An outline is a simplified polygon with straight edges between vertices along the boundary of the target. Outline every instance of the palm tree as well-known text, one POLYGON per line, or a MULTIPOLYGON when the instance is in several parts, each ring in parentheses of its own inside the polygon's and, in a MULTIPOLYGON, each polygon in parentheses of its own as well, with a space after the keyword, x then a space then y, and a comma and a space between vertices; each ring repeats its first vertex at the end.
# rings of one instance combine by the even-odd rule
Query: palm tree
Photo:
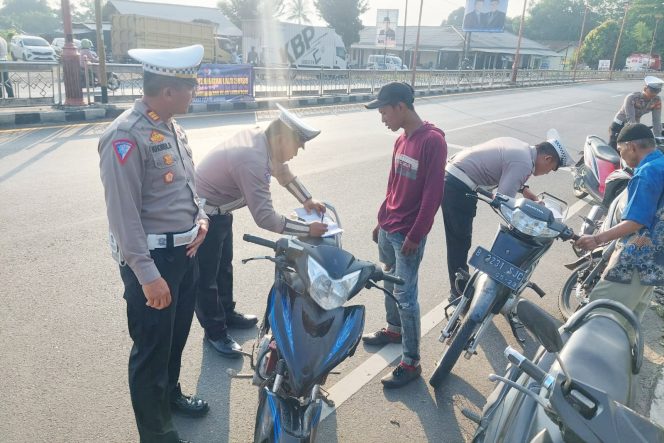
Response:
POLYGON ((292 0, 289 10, 290 14, 288 17, 289 20, 297 20, 297 24, 302 24, 302 22, 308 23, 310 21, 308 17, 308 13, 307 0, 292 0))

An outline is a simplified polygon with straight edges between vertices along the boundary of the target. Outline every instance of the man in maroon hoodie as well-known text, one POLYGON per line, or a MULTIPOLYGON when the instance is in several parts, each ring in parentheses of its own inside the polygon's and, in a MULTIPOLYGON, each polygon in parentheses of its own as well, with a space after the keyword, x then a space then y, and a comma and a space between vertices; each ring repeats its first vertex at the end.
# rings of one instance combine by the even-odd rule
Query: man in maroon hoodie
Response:
POLYGON ((403 354, 400 364, 388 375, 381 380, 385 388, 400 387, 419 377, 421 373, 419 349, 420 333, 420 312, 418 300, 418 270, 424 251, 426 239, 443 196, 445 166, 447 155, 447 147, 443 132, 430 123, 422 121, 414 109, 414 91, 407 83, 393 82, 382 87, 376 99, 365 106, 369 109, 378 109, 384 124, 392 131, 405 130, 395 142, 386 195, 378 214, 378 224, 373 232, 373 240, 378 243, 380 260, 391 273, 403 279, 405 283, 401 285, 385 284, 386 289, 392 291, 399 302, 400 307, 390 298, 385 299, 387 326, 377 332, 363 336, 363 341, 370 345, 382 345, 402 342, 403 354))

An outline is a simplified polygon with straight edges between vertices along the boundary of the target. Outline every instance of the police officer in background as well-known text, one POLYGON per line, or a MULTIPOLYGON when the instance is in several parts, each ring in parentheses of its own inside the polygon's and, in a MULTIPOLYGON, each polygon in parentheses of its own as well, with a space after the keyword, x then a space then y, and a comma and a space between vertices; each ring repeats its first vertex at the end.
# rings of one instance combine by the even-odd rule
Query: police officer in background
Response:
POLYGON ((652 130, 656 137, 662 135, 661 109, 662 103, 659 94, 661 92, 664 81, 654 76, 648 76, 644 78, 645 86, 641 92, 635 92, 626 96, 622 106, 616 115, 609 128, 609 145, 617 150, 617 139, 618 135, 625 125, 639 123, 641 118, 648 113, 652 113, 652 130))
POLYGON ((194 168, 191 151, 185 133, 172 116, 186 112, 195 94, 197 68, 203 56, 203 46, 194 46, 165 50, 133 49, 128 52, 130 56, 143 63, 144 77, 144 96, 114 121, 100 138, 99 146, 101 178, 104 188, 113 254, 119 264, 127 307, 128 329, 134 343, 129 358, 129 385, 131 398, 141 442, 181 442, 172 421, 171 409, 190 416, 203 416, 208 410, 207 403, 193 396, 184 396, 178 383, 182 354, 189 332, 194 310, 197 267, 195 256, 207 233, 208 219, 199 207, 199 200, 194 185, 194 168))
POLYGON ((199 291, 197 297, 196 314, 205 332, 206 339, 221 355, 232 358, 241 356, 241 348, 226 331, 230 327, 253 327, 257 322, 257 316, 236 313, 233 298, 233 270, 232 266, 233 250, 232 211, 247 206, 258 226, 272 232, 300 236, 308 235, 318 237, 325 233, 327 226, 323 223, 315 222, 308 225, 300 221, 288 218, 276 212, 273 207, 270 190, 270 183, 272 175, 308 210, 323 213, 325 206, 314 199, 297 177, 295 177, 285 163, 295 157, 304 144, 318 135, 320 131, 311 127, 277 104, 280 110, 280 117, 272 121, 266 129, 254 128, 243 130, 210 151, 196 167, 196 183, 201 198, 205 199, 204 209, 210 219, 210 231, 199 252, 200 272, 199 291))

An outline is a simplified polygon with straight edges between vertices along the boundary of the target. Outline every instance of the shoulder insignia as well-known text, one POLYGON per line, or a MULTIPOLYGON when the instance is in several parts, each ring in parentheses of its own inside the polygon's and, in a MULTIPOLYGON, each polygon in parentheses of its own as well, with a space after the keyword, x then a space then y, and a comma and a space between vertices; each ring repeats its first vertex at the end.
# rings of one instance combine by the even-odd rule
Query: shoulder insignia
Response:
POLYGON ((661 101, 657 101, 657 102, 653 104, 652 108, 655 109, 661 109, 662 105, 661 101))
POLYGON ((121 140, 116 140, 112 142, 113 147, 116 154, 120 163, 120 164, 124 164, 128 156, 132 150, 135 146, 134 142, 130 140, 126 139, 119 139, 121 140))
POLYGON ((155 122, 160 120, 160 118, 158 114, 154 111, 151 110, 147 112, 148 117, 153 121, 155 122))
POLYGON ((160 143, 164 141, 165 140, 165 136, 159 132, 155 130, 152 130, 150 137, 150 142, 155 143, 160 143))

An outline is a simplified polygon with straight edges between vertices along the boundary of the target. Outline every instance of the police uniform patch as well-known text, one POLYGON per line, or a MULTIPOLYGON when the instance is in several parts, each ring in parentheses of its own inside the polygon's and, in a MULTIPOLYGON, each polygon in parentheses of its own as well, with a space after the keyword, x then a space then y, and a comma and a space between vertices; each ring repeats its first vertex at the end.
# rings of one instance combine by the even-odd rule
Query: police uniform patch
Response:
POLYGON ((147 114, 150 119, 155 122, 160 120, 160 118, 158 114, 154 111, 148 111, 147 114))
POLYGON ((130 140, 126 139, 119 139, 121 140, 116 140, 112 142, 113 147, 116 154, 121 164, 124 164, 128 156, 132 150, 135 146, 134 142, 130 140))
POLYGON ((173 164, 174 162, 173 156, 171 154, 167 154, 163 156, 164 164, 169 166, 173 164))
POLYGON ((159 132, 155 130, 152 130, 150 137, 150 142, 155 143, 160 143, 164 141, 165 140, 165 136, 159 132))
POLYGON ((172 171, 168 171, 163 175, 163 179, 166 184, 171 184, 174 180, 174 172, 172 171))

